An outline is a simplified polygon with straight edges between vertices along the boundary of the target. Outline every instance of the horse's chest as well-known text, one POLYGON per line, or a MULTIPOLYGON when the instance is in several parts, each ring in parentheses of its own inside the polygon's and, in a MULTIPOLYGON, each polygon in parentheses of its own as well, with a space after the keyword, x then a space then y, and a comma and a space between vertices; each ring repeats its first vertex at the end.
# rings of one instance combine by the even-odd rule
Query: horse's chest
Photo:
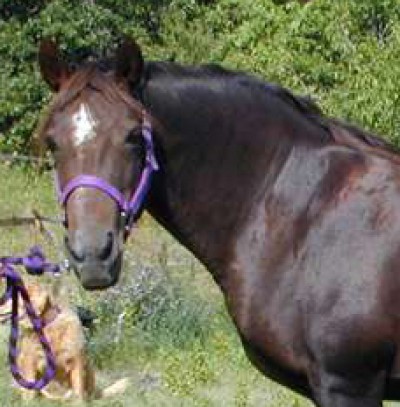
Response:
MULTIPOLYGON (((296 372, 303 372, 304 354, 302 320, 300 308, 295 306, 293 293, 291 289, 281 290, 278 282, 272 290, 270 285, 263 282, 263 276, 259 273, 255 276, 249 276, 249 272, 238 268, 233 272, 229 273, 229 278, 222 283, 228 310, 246 347, 251 350, 251 358, 257 366, 257 360, 262 361, 268 360, 273 365, 296 372)), ((263 371, 267 371, 267 366, 264 367, 263 371)))

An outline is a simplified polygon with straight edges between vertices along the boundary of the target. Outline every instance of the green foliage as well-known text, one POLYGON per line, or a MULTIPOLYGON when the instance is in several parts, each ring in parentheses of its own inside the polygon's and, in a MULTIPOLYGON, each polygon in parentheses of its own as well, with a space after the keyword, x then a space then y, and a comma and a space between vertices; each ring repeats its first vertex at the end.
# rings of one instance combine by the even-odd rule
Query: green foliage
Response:
POLYGON ((143 351, 155 351, 160 348, 165 347, 176 353, 177 348, 181 351, 191 347, 194 343, 203 344, 209 336, 215 319, 212 315, 210 306, 206 304, 199 298, 188 292, 182 285, 182 280, 168 277, 168 271, 162 268, 153 268, 141 267, 118 288, 111 289, 94 304, 98 318, 99 329, 104 329, 108 331, 108 337, 102 337, 100 341, 93 340, 92 344, 94 353, 98 355, 97 363, 102 364, 104 360, 109 360, 111 351, 115 360, 125 359, 125 349, 131 347, 131 342, 135 341, 143 344, 143 351), (117 352, 109 346, 110 342, 119 343, 117 352))
POLYGON ((0 0, 0 14, 2 18, 7 19, 12 17, 21 19, 26 21, 26 20, 39 12, 44 6, 47 0, 0 0))
POLYGON ((101 54, 113 48, 122 32, 134 36, 144 48, 145 56, 149 58, 173 60, 184 63, 216 62, 228 67, 258 74, 271 82, 277 82, 297 92, 309 94, 318 100, 328 114, 349 120, 388 137, 392 142, 400 144, 399 95, 400 53, 400 0, 338 1, 330 2, 318 0, 302 5, 295 1, 279 4, 270 0, 139 0, 134 2, 127 0, 81 0, 16 1, 0 0, 0 52, 2 63, 0 67, 0 136, 0 150, 25 152, 42 107, 48 102, 49 92, 37 72, 36 53, 39 40, 46 36, 56 37, 70 59, 79 60, 91 53, 101 54))
POLYGON ((359 30, 369 32, 373 35, 381 42, 383 42, 390 37, 392 30, 394 21, 399 19, 400 13, 400 5, 398 1, 394 0, 372 0, 367 2, 363 2, 355 7, 351 7, 351 11, 354 20, 357 24, 359 30))

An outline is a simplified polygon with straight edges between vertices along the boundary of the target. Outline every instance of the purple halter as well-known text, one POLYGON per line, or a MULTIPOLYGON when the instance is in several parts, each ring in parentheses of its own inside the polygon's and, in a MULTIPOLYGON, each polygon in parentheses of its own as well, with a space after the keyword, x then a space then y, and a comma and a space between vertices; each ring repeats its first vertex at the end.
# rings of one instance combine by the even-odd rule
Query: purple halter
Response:
POLYGON ((125 230, 127 235, 131 228, 134 220, 141 207, 150 186, 151 174, 159 169, 158 164, 155 158, 151 124, 149 120, 144 116, 142 127, 142 136, 144 140, 146 153, 145 160, 145 166, 143 170, 137 187, 129 199, 126 199, 123 193, 105 180, 94 175, 82 174, 75 177, 66 184, 63 189, 59 188, 56 179, 56 184, 59 202, 64 207, 69 197, 76 188, 94 188, 103 192, 114 200, 117 204, 121 212, 121 216, 126 218, 125 230))

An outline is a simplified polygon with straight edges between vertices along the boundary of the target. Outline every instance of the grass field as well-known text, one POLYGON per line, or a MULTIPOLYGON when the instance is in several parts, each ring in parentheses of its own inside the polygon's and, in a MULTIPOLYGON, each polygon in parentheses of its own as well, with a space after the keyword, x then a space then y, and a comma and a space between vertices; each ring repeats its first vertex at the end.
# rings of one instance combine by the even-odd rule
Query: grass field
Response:
MULTIPOLYGON (((127 376, 131 378, 131 384, 125 394, 113 399, 91 401, 89 405, 101 407, 180 406, 185 407, 232 406, 308 407, 311 403, 267 379, 255 370, 246 359, 236 334, 225 311, 222 296, 206 271, 149 218, 145 217, 131 237, 126 254, 123 277, 118 286, 106 292, 93 294, 85 292, 79 287, 73 276, 65 275, 58 280, 67 288, 72 303, 88 307, 98 315, 97 329, 89 336, 89 350, 98 374, 98 381, 101 387, 111 383, 118 378, 127 376)), ((58 211, 50 176, 0 166, 0 218, 12 215, 29 215, 33 208, 46 215, 56 215, 58 211)), ((24 254, 32 244, 41 244, 53 260, 58 260, 58 251, 31 228, 8 228, 0 230, 0 255, 24 254)), ((7 326, 1 329, 0 363, 2 371, 0 375, 0 405, 7 407, 24 405, 13 387, 7 363, 7 326)), ((55 402, 36 400, 28 404, 35 407, 58 406, 55 402)), ((386 406, 400 406, 392 402, 386 406)), ((55 232, 61 237, 60 230, 55 232)))

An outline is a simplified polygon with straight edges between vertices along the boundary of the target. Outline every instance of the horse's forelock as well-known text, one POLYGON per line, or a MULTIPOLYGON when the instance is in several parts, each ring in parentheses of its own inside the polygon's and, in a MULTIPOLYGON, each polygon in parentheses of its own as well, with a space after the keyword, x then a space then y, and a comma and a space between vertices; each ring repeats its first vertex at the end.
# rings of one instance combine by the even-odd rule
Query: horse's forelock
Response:
POLYGON ((47 128, 52 117, 55 113, 63 110, 70 103, 80 96, 87 89, 94 90, 102 94, 104 98, 111 102, 118 101, 123 101, 141 117, 143 109, 139 102, 135 101, 131 96, 118 85, 113 76, 112 72, 107 73, 100 69, 93 62, 76 70, 64 85, 60 91, 55 95, 43 117, 39 122, 36 133, 39 143, 43 144, 47 128))

